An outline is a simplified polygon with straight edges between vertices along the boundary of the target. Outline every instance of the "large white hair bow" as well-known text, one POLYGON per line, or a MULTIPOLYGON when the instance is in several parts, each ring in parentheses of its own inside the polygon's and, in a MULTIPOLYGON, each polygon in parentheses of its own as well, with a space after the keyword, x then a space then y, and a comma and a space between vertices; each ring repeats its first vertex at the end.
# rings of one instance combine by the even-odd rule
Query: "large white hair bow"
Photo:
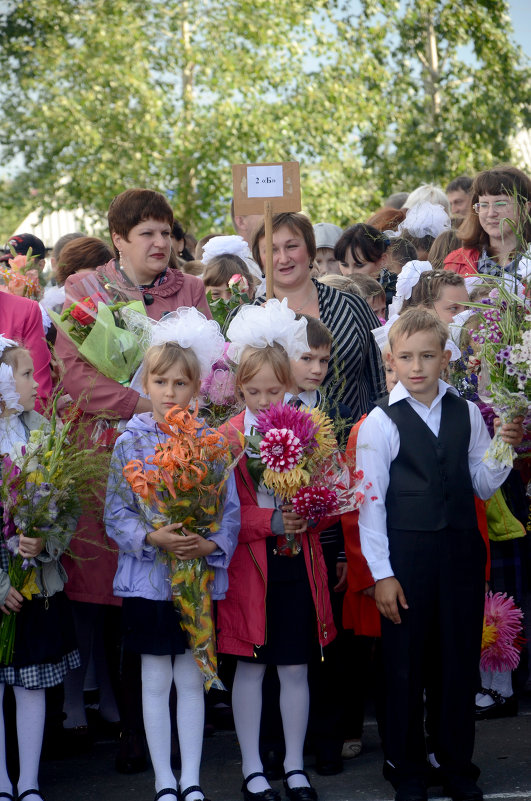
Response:
POLYGON ((234 363, 239 363, 242 354, 246 347, 263 348, 277 343, 285 349, 289 358, 297 360, 310 349, 307 338, 307 320, 303 317, 297 321, 295 313, 290 309, 286 297, 281 302, 276 299, 271 299, 261 306, 243 306, 231 322, 227 331, 227 337, 230 341, 228 356, 234 363))
POLYGON ((156 345, 160 345, 170 342, 175 342, 183 348, 189 348, 193 350, 199 362, 201 373, 201 379, 206 378, 215 362, 220 359, 224 351, 225 342, 217 322, 208 319, 194 307, 182 307, 165 315, 161 320, 157 321, 133 311, 125 308, 122 311, 128 327, 139 337, 143 349, 156 345))
POLYGON ((450 218, 442 205, 426 202, 417 204, 408 209, 405 219, 398 225, 397 230, 399 236, 404 230, 416 237, 421 238, 428 235, 435 237, 452 226, 450 218))
POLYGON ((209 240, 203 247, 202 260, 203 264, 207 264, 216 257, 225 254, 235 255, 243 259, 251 258, 252 254, 246 241, 240 235, 228 235, 226 236, 216 236, 209 240))
MULTIPOLYGON (((5 363, 0 363, 0 401, 3 405, 5 410, 20 412, 24 411, 23 406, 19 403, 20 399, 20 395, 16 390, 16 386, 13 371, 11 366, 5 363)), ((3 349, 9 345, 4 345, 3 349)), ((5 337, 0 337, 1 340, 5 337)), ((10 339, 5 341, 10 342, 10 339)))

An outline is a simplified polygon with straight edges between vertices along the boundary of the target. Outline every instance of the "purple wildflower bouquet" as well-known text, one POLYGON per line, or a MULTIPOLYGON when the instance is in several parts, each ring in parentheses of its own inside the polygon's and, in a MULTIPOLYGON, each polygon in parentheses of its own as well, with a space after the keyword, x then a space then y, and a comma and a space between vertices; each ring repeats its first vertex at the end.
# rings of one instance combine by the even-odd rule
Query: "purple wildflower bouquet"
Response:
MULTIPOLYGON (((480 397, 492 407, 503 423, 510 422, 516 417, 526 417, 531 404, 531 307, 527 299, 512 292, 504 281, 491 278, 493 287, 487 300, 475 307, 480 320, 478 329, 470 331, 471 338, 476 344, 481 361, 480 397)), ((515 457, 515 449, 501 439, 501 435, 497 431, 484 459, 511 466, 515 457)))
MULTIPOLYGON (((0 459, 0 500, 3 515, 0 542, 0 566, 8 573, 12 587, 17 590, 30 602, 33 596, 41 594, 43 588, 39 585, 40 559, 23 559, 19 552, 20 534, 42 539, 44 551, 55 558, 63 553, 76 527, 81 511, 81 496, 96 495, 103 491, 102 475, 106 474, 99 455, 95 460, 95 449, 83 449, 78 438, 69 441, 68 437, 73 421, 61 424, 57 416, 57 396, 53 405, 51 420, 43 419, 42 427, 31 431, 27 442, 16 442, 9 454, 0 459)), ((0 664, 9 665, 13 660, 17 614, 1 614, 0 629, 0 664)))

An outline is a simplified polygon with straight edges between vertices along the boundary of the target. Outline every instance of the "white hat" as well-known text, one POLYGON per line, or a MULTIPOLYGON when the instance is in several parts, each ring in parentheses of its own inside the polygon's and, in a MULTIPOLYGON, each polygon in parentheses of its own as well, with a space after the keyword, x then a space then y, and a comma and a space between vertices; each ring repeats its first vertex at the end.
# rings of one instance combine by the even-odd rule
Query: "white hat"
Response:
POLYGON ((339 226, 330 223, 326 223, 318 223, 313 226, 316 242, 316 248, 327 248, 334 249, 336 244, 343 232, 339 226))

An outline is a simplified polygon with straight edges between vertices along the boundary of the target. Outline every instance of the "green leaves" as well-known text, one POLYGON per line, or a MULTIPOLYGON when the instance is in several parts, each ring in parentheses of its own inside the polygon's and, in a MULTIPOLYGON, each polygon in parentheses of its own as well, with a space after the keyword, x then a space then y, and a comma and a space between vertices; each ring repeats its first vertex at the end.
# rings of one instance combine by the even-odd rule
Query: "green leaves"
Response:
POLYGON ((198 236, 230 226, 228 207, 232 192, 231 163, 267 160, 301 160, 303 205, 313 218, 345 225, 367 217, 390 191, 410 188, 430 180, 444 183, 457 174, 490 166, 493 162, 511 159, 508 136, 530 123, 530 75, 511 39, 506 1, 468 0, 458 5, 448 0, 362 0, 358 2, 334 0, 185 0, 169 5, 161 0, 20 0, 0 16, 0 100, 3 112, 0 141, 4 164, 15 158, 16 180, 0 203, 0 218, 12 233, 12 219, 3 215, 9 204, 26 206, 32 189, 39 190, 34 201, 46 209, 81 207, 103 219, 113 195, 131 186, 150 186, 168 194, 179 219, 198 236))

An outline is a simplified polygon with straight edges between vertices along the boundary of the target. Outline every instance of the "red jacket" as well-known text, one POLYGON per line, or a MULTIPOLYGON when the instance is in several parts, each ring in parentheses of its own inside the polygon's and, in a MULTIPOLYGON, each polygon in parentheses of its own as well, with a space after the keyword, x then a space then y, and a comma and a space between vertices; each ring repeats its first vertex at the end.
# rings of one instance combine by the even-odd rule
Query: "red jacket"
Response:
POLYGON ((480 254, 479 250, 471 248, 460 248, 451 252, 444 260, 444 269, 451 271, 464 276, 473 275, 477 274, 477 265, 480 254))
MULTIPOLYGON (((266 537, 271 536, 271 520, 274 509, 259 508, 253 481, 248 471, 244 455, 235 470, 236 483, 241 506, 241 526, 238 545, 229 566, 229 588, 225 599, 218 603, 218 651, 239 656, 253 656, 254 645, 264 645, 266 638, 266 614, 267 568, 266 537)), ((303 539, 303 551, 318 622, 318 634, 320 645, 327 645, 337 635, 333 620, 327 581, 327 572, 319 540, 319 531, 330 526, 332 519, 328 518, 310 531, 303 539)), ((223 425, 220 430, 229 439, 234 455, 240 453, 242 446, 238 432, 244 432, 244 411, 223 425)), ((296 610, 286 610, 286 614, 296 614, 296 610)))
POLYGON ((30 351, 34 366, 34 377, 38 384, 38 393, 37 410, 44 408, 52 392, 52 382, 50 366, 50 352, 46 343, 42 319, 42 314, 38 303, 30 299, 13 295, 6 292, 0 292, 0 333, 22 345, 30 351))

